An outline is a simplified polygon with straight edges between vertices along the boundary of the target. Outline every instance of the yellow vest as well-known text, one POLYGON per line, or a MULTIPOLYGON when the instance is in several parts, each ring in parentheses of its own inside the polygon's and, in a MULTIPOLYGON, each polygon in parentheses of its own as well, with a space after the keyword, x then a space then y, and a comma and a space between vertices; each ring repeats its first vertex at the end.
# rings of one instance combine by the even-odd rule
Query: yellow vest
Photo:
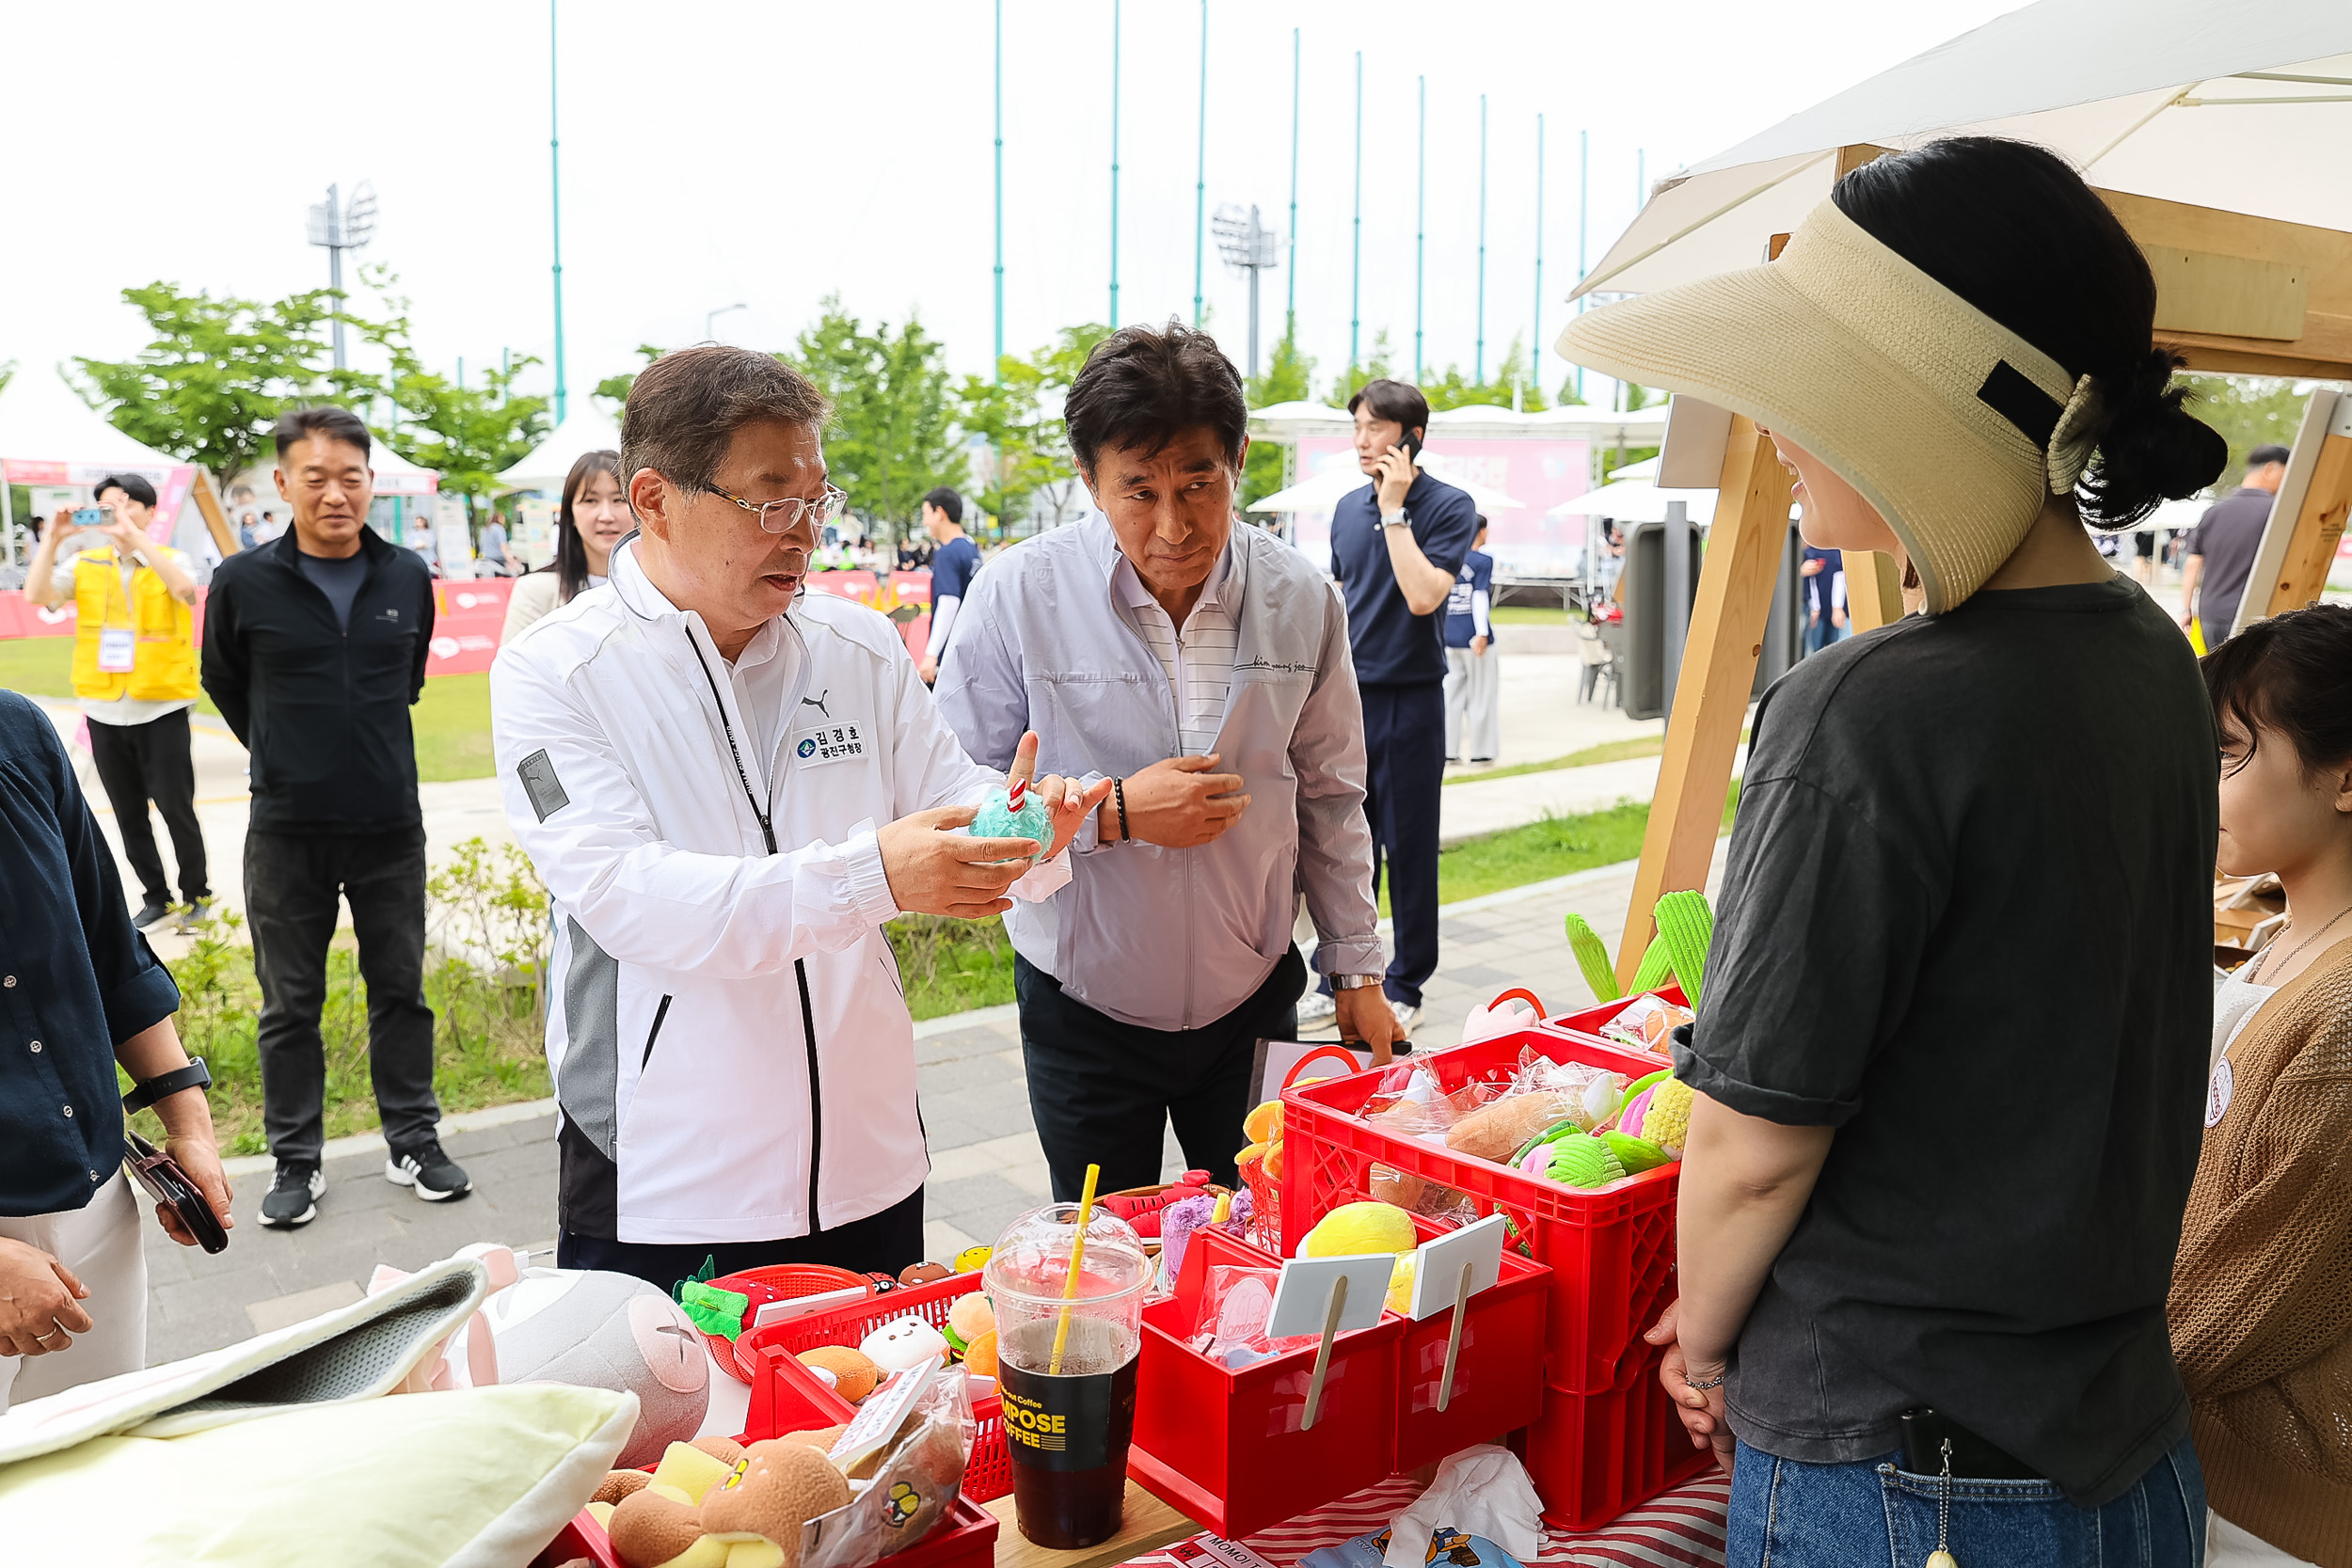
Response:
POLYGON ((85 552, 76 560, 74 583, 78 626, 72 666, 73 687, 78 697, 96 700, 184 701, 199 697, 192 608, 175 597, 155 571, 143 566, 135 570, 127 601, 116 553, 109 547, 85 552), (99 667, 100 630, 109 627, 130 627, 135 634, 134 668, 127 672, 105 672, 99 667))

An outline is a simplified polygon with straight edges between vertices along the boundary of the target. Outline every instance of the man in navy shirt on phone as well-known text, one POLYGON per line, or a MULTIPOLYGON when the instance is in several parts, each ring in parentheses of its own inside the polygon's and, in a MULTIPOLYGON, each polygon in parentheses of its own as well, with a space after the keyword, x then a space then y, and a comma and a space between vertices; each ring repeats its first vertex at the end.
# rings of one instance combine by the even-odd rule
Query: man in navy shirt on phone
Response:
POLYGON ((925 655, 918 662, 918 673, 927 685, 936 683, 939 660, 945 651, 958 611, 982 562, 977 546, 964 533, 961 525, 962 499, 955 490, 942 486, 927 494, 921 506, 922 522, 936 546, 930 567, 930 622, 925 655))
MULTIPOLYGON (((1476 508, 1470 496, 1416 466, 1429 414, 1424 395, 1409 384, 1384 378, 1367 383, 1350 401, 1359 466, 1372 483, 1340 499, 1331 520, 1331 570, 1342 587, 1363 708, 1368 767, 1366 810, 1374 839, 1375 884, 1386 866, 1392 923, 1392 958, 1382 985, 1406 1033, 1420 1009, 1422 985, 1438 965, 1438 805, 1446 752, 1443 684, 1449 670, 1442 633, 1445 605, 1477 532, 1476 508)), ((1311 997, 1302 1005, 1301 1026, 1330 1014, 1328 1000, 1311 997)))

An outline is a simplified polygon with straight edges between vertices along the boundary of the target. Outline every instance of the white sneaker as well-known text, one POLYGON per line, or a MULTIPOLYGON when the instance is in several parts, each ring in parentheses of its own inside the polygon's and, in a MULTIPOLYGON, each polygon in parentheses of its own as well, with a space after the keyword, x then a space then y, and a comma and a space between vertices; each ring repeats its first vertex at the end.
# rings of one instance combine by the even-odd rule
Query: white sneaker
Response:
POLYGON ((1311 989, 1297 1005, 1297 1024, 1301 1032, 1333 1023, 1336 1016, 1336 1001, 1334 995, 1311 989))
POLYGON ((1390 1005, 1396 1019, 1399 1037, 1407 1037, 1421 1010, 1418 1006, 1406 1005, 1390 998, 1390 1005))

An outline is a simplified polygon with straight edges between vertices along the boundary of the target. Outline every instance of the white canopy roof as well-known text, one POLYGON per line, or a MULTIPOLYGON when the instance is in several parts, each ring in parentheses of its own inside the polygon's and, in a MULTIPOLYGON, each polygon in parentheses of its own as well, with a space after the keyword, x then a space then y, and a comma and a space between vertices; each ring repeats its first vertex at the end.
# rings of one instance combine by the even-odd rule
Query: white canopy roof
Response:
POLYGON ((501 486, 507 489, 558 491, 576 461, 588 451, 619 450, 620 426, 589 398, 582 398, 577 407, 529 454, 497 477, 501 486))
MULTIPOLYGON (((20 368, 0 391, 0 460, 26 463, 64 464, 75 470, 136 470, 153 480, 181 464, 181 460, 149 447, 118 430, 102 415, 88 406, 56 372, 30 365, 20 368)), ((91 480, 104 475, 91 472, 91 480)))
POLYGON ((1667 503, 1678 500, 1686 503, 1688 519, 1698 526, 1710 523, 1719 493, 1713 489, 1662 489, 1645 480, 1617 480, 1549 508, 1547 516, 1604 516, 1629 522, 1664 521, 1667 503))
MULTIPOLYGON (((1368 477, 1348 463, 1333 463, 1308 478, 1253 502, 1244 510, 1254 513, 1330 512, 1342 498, 1370 483, 1368 477)), ((1421 464, 1433 474, 1469 494, 1482 513, 1490 514, 1524 508, 1524 502, 1503 493, 1466 480, 1452 472, 1443 453, 1424 450, 1421 464)))
POLYGON ((2105 188, 2336 230, 2352 230, 2352 180, 2345 179, 2345 149, 2352 144, 2352 5, 2344 0, 2039 0, 1873 77, 1667 181, 1576 290, 1640 293, 1760 262, 1770 235, 1788 231, 1829 193, 1840 147, 1858 143, 1904 148, 1947 134, 1989 134, 2039 142, 2072 159, 2091 183, 2105 188))
MULTIPOLYGON (((1564 437, 1647 446, 1663 437, 1667 409, 1662 405, 1625 413, 1581 405, 1568 405, 1538 412, 1524 412, 1493 405, 1472 405, 1432 412, 1428 430, 1433 440, 1441 433, 1460 438, 1564 437)), ((1290 402, 1252 411, 1248 421, 1251 435, 1284 442, 1309 436, 1346 436, 1353 432, 1353 418, 1343 410, 1307 402, 1290 402)))

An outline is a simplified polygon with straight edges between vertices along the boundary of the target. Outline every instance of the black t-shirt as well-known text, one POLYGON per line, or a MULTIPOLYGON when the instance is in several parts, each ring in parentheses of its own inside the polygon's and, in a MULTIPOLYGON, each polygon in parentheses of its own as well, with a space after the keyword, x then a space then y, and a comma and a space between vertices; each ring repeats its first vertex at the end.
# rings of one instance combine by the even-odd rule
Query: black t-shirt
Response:
MULTIPOLYGON (((1361 686, 1442 682, 1448 673, 1442 635, 1443 606, 1426 615, 1414 615, 1398 582, 1379 519, 1376 486, 1369 483, 1340 499, 1331 518, 1332 573, 1342 585, 1358 682, 1361 686)), ((1476 505, 1466 493, 1422 471, 1414 480, 1403 502, 1411 533, 1431 564, 1452 577, 1457 573, 1470 550, 1477 530, 1476 505)))
POLYGON ((2188 536, 2185 554, 2205 558, 2199 594, 2198 617, 2209 649, 2229 636, 2275 499, 2269 492, 2253 486, 2241 486, 2208 508, 2188 536))
POLYGON ((363 551, 341 558, 320 558, 297 550, 296 561, 302 575, 325 594, 335 612, 339 626, 348 630, 352 606, 367 573, 368 562, 363 551))
POLYGON ((1777 1122, 1838 1130, 1809 1201, 1743 1328, 1726 1393, 1733 1429, 1752 1446, 1793 1461, 1845 1464, 1895 1450, 1901 1410, 1931 1404, 2094 1505, 2118 1495, 2187 1431, 2187 1408, 2170 1352, 2164 1308, 2183 1211, 2198 1155, 2211 1012, 2210 891, 2217 826, 2216 732, 2195 662, 2176 626, 2126 578, 2097 584, 1979 594, 1947 615, 1909 618, 1808 657, 1770 689, 1756 716, 1699 1018, 1677 1072, 1724 1105, 1777 1122))

